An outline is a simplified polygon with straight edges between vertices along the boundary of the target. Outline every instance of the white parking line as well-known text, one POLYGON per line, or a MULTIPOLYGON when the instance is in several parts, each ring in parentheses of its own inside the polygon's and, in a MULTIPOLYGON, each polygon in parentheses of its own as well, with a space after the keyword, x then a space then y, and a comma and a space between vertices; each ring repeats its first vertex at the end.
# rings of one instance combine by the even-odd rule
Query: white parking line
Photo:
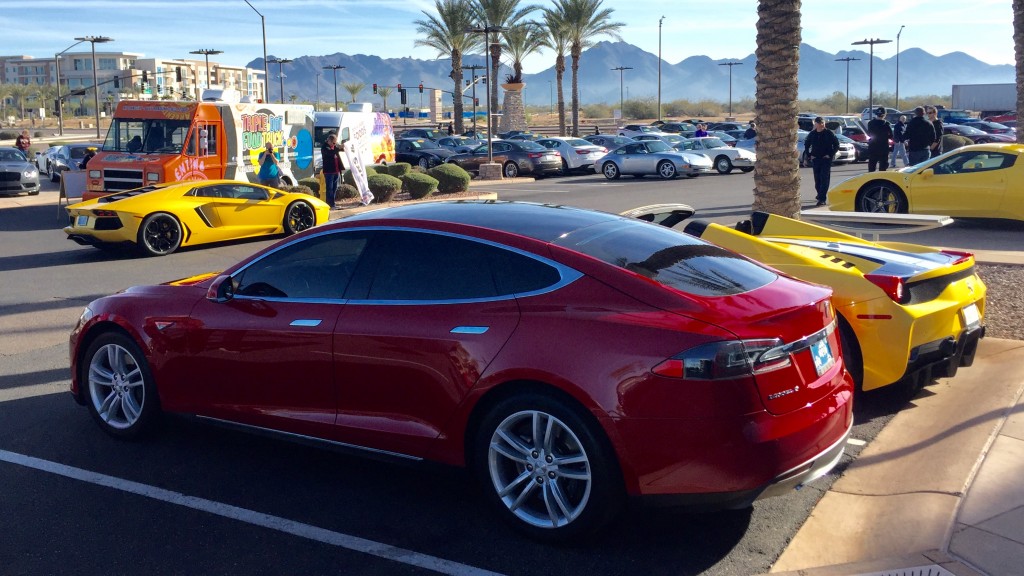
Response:
POLYGON ((847 440, 848 444, 856 446, 862 446, 866 445, 867 442, 863 440, 851 437, 847 440))
POLYGON ((0 461, 11 463, 77 480, 110 488, 205 512, 320 542, 445 574, 463 576, 496 576, 497 573, 454 562, 381 543, 238 507, 85 470, 0 449, 0 461))

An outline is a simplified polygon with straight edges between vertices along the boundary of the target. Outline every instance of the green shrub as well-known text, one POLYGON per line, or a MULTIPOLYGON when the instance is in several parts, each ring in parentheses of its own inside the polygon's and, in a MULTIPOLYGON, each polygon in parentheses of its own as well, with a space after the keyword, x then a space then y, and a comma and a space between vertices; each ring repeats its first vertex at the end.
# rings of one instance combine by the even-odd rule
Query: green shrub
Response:
POLYGON ((296 185, 294 186, 282 186, 280 189, 286 192, 293 193, 301 193, 310 195, 314 195, 312 191, 308 186, 304 185, 296 185))
POLYGON ((44 133, 41 131, 36 131, 33 133, 33 137, 38 138, 40 138, 44 136, 44 133))
POLYGON ((399 178, 403 177, 411 171, 412 165, 408 163, 402 162, 398 162, 387 167, 387 173, 392 176, 399 178))
POLYGON ((336 199, 344 199, 355 198, 359 197, 359 193, 358 188, 354 186, 346 183, 339 185, 339 186, 336 192, 336 199))
MULTIPOLYGON (((349 185, 354 186, 356 185, 351 170, 346 170, 343 174, 342 178, 342 182, 349 185)), ((366 172, 368 177, 373 175, 378 172, 372 167, 367 167, 366 172)))
POLYGON ((454 164, 441 164, 428 171, 429 175, 438 181, 437 192, 441 194, 449 194, 467 191, 469 189, 471 177, 467 171, 454 164))
POLYGON ((368 181, 369 187, 375 198, 373 203, 386 203, 391 201, 394 197, 402 188, 402 180, 386 174, 373 174, 368 177, 368 181))
POLYGON ((425 198, 433 194, 438 189, 438 180, 428 175, 411 172, 402 177, 403 185, 403 191, 407 191, 412 199, 420 199, 425 198))
POLYGON ((312 192, 314 196, 318 196, 320 191, 320 183, 318 179, 314 178, 305 178, 300 180, 299 181, 299 185, 308 187, 312 192))
POLYGON ((0 131, 0 140, 16 140, 19 134, 18 132, 4 131, 0 131))

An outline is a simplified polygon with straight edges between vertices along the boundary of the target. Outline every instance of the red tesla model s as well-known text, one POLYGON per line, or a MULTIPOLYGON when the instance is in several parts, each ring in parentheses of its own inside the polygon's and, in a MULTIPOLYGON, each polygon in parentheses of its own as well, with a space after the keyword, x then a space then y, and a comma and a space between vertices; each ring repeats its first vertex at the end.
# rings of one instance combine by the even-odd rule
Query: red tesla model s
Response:
POLYGON ((402 458, 425 459, 472 467, 497 513, 535 538, 552 541, 582 537, 609 523, 630 495, 671 504, 740 508, 823 475, 839 461, 852 421, 852 383, 843 366, 829 289, 795 280, 706 242, 650 222, 571 207, 507 202, 438 202, 377 210, 319 226, 273 245, 224 271, 155 286, 136 287, 89 303, 71 337, 72 392, 106 432, 119 437, 138 437, 167 412, 402 458))

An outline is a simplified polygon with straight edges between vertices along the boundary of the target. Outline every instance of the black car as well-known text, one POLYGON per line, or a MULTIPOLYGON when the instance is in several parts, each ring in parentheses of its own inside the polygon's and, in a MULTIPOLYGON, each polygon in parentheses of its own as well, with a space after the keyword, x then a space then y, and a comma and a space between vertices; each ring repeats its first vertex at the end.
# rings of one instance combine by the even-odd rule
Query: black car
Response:
POLYGON ((395 144, 396 162, 405 162, 428 169, 445 162, 454 152, 427 138, 398 138, 395 144))
POLYGON ((593 144, 605 147, 609 152, 623 145, 634 142, 635 140, 628 137, 609 134, 602 134, 600 135, 592 135, 584 136, 583 139, 588 141, 593 144))
MULTIPOLYGON (((526 140, 495 140, 491 142, 493 163, 502 164, 502 175, 507 178, 514 178, 522 174, 532 174, 536 175, 559 174, 562 169, 561 153, 546 148, 535 142, 526 140)), ((484 144, 468 154, 456 154, 448 158, 447 162, 455 164, 472 173, 479 173, 480 165, 488 162, 488 146, 484 144)))
POLYGON ((693 137, 696 131, 696 126, 687 122, 665 122, 660 125, 661 132, 672 133, 688 138, 693 137))
POLYGON ((73 171, 80 170, 80 164, 86 153, 89 148, 98 148, 98 144, 84 143, 62 145, 53 155, 50 162, 49 169, 50 181, 55 182, 60 181, 60 173, 69 170, 73 171))
POLYGON ((406 130, 398 135, 399 138, 408 139, 416 139, 418 138, 427 139, 435 142, 441 138, 448 136, 447 132, 440 130, 428 128, 415 128, 406 130))

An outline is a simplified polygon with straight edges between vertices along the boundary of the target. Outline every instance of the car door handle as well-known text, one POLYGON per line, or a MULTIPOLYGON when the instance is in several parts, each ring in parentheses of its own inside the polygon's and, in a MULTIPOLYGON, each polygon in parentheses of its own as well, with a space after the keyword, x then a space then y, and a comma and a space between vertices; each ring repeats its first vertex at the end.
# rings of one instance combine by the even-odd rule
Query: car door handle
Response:
POLYGON ((451 329, 450 333, 457 334, 484 334, 489 330, 489 326, 458 326, 451 329))
POLYGON ((322 321, 321 319, 296 319, 291 322, 289 326, 302 327, 315 327, 320 325, 322 321))

